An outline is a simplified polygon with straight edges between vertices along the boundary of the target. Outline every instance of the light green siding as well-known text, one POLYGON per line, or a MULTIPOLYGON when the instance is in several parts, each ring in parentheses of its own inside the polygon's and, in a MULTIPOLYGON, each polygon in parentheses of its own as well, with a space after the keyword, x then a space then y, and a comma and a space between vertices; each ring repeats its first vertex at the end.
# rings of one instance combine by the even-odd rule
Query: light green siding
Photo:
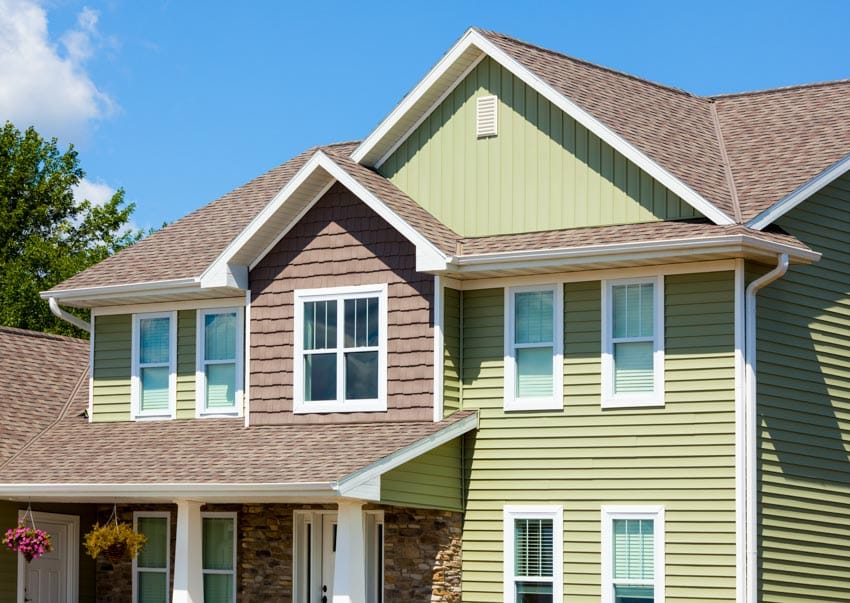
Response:
POLYGON ((443 395, 444 415, 447 416, 460 409, 460 348, 461 344, 460 327, 462 318, 461 313, 461 296, 459 291, 444 287, 444 312, 443 325, 444 347, 444 391, 443 395))
POLYGON ((474 236, 695 217, 699 214, 690 206, 491 59, 484 59, 378 170, 444 223, 463 236, 474 236), (498 137, 477 139, 475 129, 476 97, 492 94, 498 95, 498 137))
POLYGON ((195 418, 195 399, 196 395, 195 384, 196 359, 195 355, 196 341, 196 326, 197 314, 196 310, 184 310, 178 312, 177 339, 177 380, 176 403, 176 415, 178 419, 195 418))
POLYGON ((130 417, 131 341, 132 319, 131 315, 95 316, 94 339, 93 404, 92 420, 96 422, 127 421, 130 417))
POLYGON ((502 289, 463 291, 463 408, 480 410, 480 428, 468 452, 467 508, 463 542, 463 586, 465 602, 503 601, 502 512, 506 504, 556 504, 564 507, 564 591, 571 601, 597 603, 600 598, 600 509, 603 504, 664 505, 666 512, 666 574, 668 603, 735 601, 734 364, 734 288, 732 271, 665 278, 666 407, 658 408, 601 410, 601 284, 597 281, 564 285, 564 411, 504 413, 502 388, 504 296, 502 289))
POLYGON ((462 511, 462 438, 457 438, 388 472, 381 479, 381 503, 385 504, 462 511))
POLYGON ((779 225, 824 255, 820 261, 810 266, 793 266, 785 276, 758 294, 758 400, 760 415, 760 473, 762 477, 759 506, 762 512, 759 529, 764 603, 808 601, 847 602, 850 579, 850 413, 850 219, 850 177, 845 175, 779 220, 779 225))

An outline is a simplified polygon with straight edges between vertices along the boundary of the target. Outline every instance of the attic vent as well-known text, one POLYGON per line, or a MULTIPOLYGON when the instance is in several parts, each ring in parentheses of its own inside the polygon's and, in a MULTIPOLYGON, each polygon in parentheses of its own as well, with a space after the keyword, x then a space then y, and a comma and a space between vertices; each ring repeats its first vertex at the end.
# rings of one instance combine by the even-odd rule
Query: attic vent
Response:
POLYGON ((480 97, 476 99, 477 116, 476 123, 476 133, 478 138, 497 136, 497 112, 498 100, 496 95, 480 97))

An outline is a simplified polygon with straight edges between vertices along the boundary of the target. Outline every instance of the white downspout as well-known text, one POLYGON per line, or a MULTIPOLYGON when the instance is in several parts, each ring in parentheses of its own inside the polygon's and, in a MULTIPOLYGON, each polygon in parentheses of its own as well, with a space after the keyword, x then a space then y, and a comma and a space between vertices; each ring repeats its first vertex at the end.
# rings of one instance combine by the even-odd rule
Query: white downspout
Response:
POLYGON ((57 317, 91 334, 91 325, 82 319, 66 311, 60 307, 55 297, 49 297, 48 300, 49 307, 52 313, 57 317))
POLYGON ((757 469, 758 449, 757 385, 756 372, 756 295, 763 288, 782 277, 788 271, 789 259, 785 252, 777 257, 777 267, 749 284, 745 293, 746 303, 745 382, 745 435, 746 455, 745 462, 746 484, 746 595, 745 600, 749 603, 756 603, 758 599, 758 584, 757 573, 758 551, 757 469))

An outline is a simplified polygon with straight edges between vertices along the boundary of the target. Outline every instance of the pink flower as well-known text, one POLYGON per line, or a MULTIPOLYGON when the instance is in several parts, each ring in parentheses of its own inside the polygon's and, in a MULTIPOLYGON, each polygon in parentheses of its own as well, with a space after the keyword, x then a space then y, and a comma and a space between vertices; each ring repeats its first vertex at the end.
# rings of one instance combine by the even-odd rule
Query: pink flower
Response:
POLYGON ((12 551, 21 553, 28 562, 38 558, 48 552, 52 551, 52 547, 49 534, 45 531, 24 525, 23 522, 19 522, 16 528, 11 528, 7 530, 3 539, 2 543, 8 546, 12 551))

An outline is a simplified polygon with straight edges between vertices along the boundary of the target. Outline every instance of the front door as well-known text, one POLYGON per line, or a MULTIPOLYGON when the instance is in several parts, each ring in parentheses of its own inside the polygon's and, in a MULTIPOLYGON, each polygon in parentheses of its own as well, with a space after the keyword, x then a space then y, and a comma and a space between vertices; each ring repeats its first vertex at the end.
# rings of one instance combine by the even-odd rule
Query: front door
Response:
POLYGON ((76 603, 76 576, 71 576, 71 568, 76 567, 76 559, 72 560, 78 547, 78 531, 79 517, 35 512, 33 516, 37 528, 44 530, 50 535, 53 550, 28 563, 19 554, 18 593, 18 603, 76 603))
POLYGON ((333 600, 333 584, 337 530, 337 514, 326 513, 322 515, 322 564, 321 581, 322 585, 321 600, 322 603, 331 603, 333 600))

